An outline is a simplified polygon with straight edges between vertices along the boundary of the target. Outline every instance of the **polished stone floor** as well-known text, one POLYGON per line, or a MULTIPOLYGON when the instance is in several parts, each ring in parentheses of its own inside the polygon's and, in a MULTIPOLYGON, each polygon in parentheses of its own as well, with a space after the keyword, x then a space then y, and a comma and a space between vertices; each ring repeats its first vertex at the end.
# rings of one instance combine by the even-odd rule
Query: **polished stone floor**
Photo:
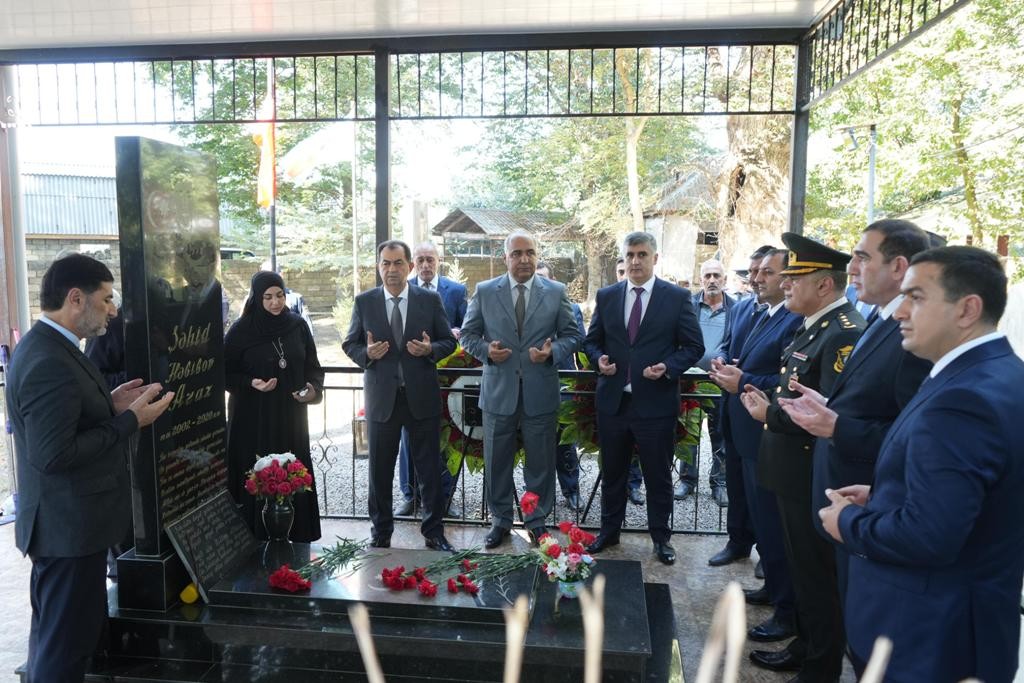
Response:
MULTIPOLYGON (((649 538, 640 534, 624 534, 620 545, 601 555, 614 559, 636 559, 642 562, 645 581, 670 584, 686 681, 695 679, 700 656, 717 597, 730 580, 737 580, 744 588, 755 588, 761 583, 753 577, 753 561, 746 561, 719 568, 708 567, 707 559, 725 543, 721 536, 676 535, 672 541, 678 556, 675 566, 667 567, 659 563, 653 554, 649 538)), ((28 598, 30 562, 14 548, 14 524, 0 527, 0 598, 1 621, 0 636, 0 681, 14 681, 13 669, 24 662, 31 610, 28 598)), ((329 543, 335 535, 357 539, 369 536, 369 522, 325 520, 323 542, 329 543)), ((451 525, 446 532, 450 541, 459 548, 482 546, 486 527, 458 527, 451 525)), ((393 540, 393 546, 418 548, 423 546, 417 523, 399 522, 393 540)), ((751 683, 787 681, 790 676, 759 670, 744 659, 739 680, 751 683)), ((529 546, 524 530, 516 530, 511 541, 500 548, 505 552, 526 550, 529 546)), ((757 623, 769 616, 768 608, 748 607, 747 616, 750 623, 757 623)), ((847 683, 855 680, 848 666, 842 681, 847 683)), ((745 650, 753 649, 753 644, 748 643, 745 650)))

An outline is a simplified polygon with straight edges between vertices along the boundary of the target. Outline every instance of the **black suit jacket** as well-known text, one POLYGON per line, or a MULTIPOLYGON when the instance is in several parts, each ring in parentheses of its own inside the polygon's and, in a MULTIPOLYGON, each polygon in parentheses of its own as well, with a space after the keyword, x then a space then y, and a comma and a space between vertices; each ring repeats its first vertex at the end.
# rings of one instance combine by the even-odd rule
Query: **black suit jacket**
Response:
POLYGON ((127 459, 128 438, 139 428, 135 415, 129 410, 116 416, 109 389, 92 362, 55 329, 39 321, 17 346, 11 360, 7 390, 8 411, 12 422, 17 453, 19 508, 16 523, 16 544, 22 552, 37 557, 77 557, 96 553, 123 541, 131 522, 131 495, 127 459))
MULTIPOLYGON (((829 439, 819 438, 815 447, 813 502, 815 511, 830 504, 824 493, 826 488, 838 488, 850 484, 873 484, 875 465, 883 440, 902 409, 907 405, 932 367, 932 363, 903 350, 898 321, 891 317, 886 320, 879 319, 865 334, 863 343, 850 358, 843 372, 836 381, 827 405, 838 414, 833 436, 829 439)), ((819 526, 821 521, 815 514, 814 519, 819 526)))
POLYGON ((800 395, 788 387, 790 378, 796 376, 803 385, 818 391, 826 396, 830 395, 845 366, 845 362, 866 325, 864 319, 848 301, 828 312, 793 340, 783 353, 778 386, 771 391, 766 423, 760 445, 758 460, 758 481, 765 488, 785 497, 811 502, 814 437, 795 424, 778 404, 779 397, 792 398, 800 395))
POLYGON ((440 389, 437 378, 436 363, 454 352, 456 344, 440 298, 436 293, 410 284, 403 338, 396 341, 393 337, 385 303, 386 291, 380 286, 357 295, 354 305, 350 327, 343 344, 346 354, 358 365, 364 369, 364 390, 367 419, 380 422, 390 419, 399 385, 397 366, 401 365, 410 411, 415 419, 439 416, 441 409, 440 389), (375 341, 390 341, 390 347, 386 355, 375 361, 367 357, 367 331, 372 334, 375 341), (412 356, 405 345, 411 340, 421 340, 425 331, 431 340, 432 354, 424 357, 412 356))
POLYGON ((694 309, 691 296, 688 291, 659 278, 654 281, 649 301, 634 344, 629 343, 624 312, 628 280, 600 289, 597 295, 596 305, 584 346, 593 368, 598 368, 598 358, 608 354, 609 362, 617 364, 616 374, 609 376, 598 374, 596 405, 599 412, 613 415, 618 412, 627 380, 631 383, 633 406, 646 417, 665 417, 679 414, 679 379, 704 353, 703 336, 694 309), (667 365, 666 373, 656 381, 643 378, 643 368, 663 362, 667 365))

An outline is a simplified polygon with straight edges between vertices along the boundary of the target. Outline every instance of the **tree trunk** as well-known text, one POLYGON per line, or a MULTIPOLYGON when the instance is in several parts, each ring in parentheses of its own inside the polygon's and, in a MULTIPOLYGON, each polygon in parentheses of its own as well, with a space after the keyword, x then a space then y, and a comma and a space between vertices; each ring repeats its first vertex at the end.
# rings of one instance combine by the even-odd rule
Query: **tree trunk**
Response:
MULTIPOLYGON (((639 188, 638 159, 637 149, 640 137, 647 122, 647 118, 635 117, 625 117, 625 131, 627 188, 633 228, 636 232, 644 230, 643 209, 639 188)), ((625 63, 626 51, 616 52, 615 68, 623 89, 626 111, 636 111, 636 102, 637 94, 632 82, 628 76, 625 63)))
POLYGON ((977 186, 975 174, 971 167, 969 155, 965 147, 965 132, 962 125, 961 112, 963 100, 961 95, 950 102, 952 110, 951 132, 954 149, 954 159, 964 184, 964 194, 966 209, 966 214, 971 230, 973 246, 981 247, 984 242, 984 232, 977 199, 977 186))

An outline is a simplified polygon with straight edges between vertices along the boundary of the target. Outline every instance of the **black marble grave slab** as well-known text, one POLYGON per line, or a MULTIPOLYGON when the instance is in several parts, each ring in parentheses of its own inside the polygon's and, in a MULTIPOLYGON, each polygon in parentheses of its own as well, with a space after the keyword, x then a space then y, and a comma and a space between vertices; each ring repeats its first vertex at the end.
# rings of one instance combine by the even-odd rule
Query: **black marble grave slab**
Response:
POLYGON ((260 545, 240 515, 232 498, 225 488, 217 495, 195 508, 166 527, 167 534, 204 600, 210 602, 209 589, 224 577, 233 576, 255 558, 260 545))
MULTIPOLYGON (((112 656, 205 661, 215 663, 224 680, 245 680, 246 675, 269 681, 287 681, 286 673, 313 670, 340 673, 339 680, 364 680, 355 636, 345 614, 313 610, 214 604, 180 605, 162 614, 121 608, 115 593, 110 593, 112 656)), ((371 617, 375 646, 388 680, 416 680, 501 681, 505 644, 505 624, 377 615, 371 617)), ((596 569, 607 576, 606 619, 602 680, 610 682, 667 680, 650 676, 678 669, 678 659, 673 659, 674 628, 667 588, 653 589, 642 584, 640 563, 628 561, 600 560, 596 569)), ((542 579, 537 583, 533 614, 524 649, 523 680, 538 683, 581 680, 584 657, 584 636, 578 601, 556 600, 556 586, 542 579)))
POLYGON ((318 556, 322 546, 299 543, 283 544, 266 543, 262 552, 250 556, 232 578, 225 577, 208 591, 210 604, 323 613, 345 613, 352 604, 357 602, 365 604, 371 615, 423 620, 464 621, 504 624, 503 609, 513 603, 520 594, 530 598, 529 607, 532 613, 538 571, 536 567, 479 583, 479 591, 475 596, 461 591, 454 594, 447 592, 447 580, 461 572, 453 569, 443 575, 427 577, 438 584, 436 596, 427 598, 414 589, 394 591, 387 588, 381 581, 382 570, 402 565, 409 572, 442 559, 445 555, 436 551, 402 549, 372 550, 364 556, 358 568, 333 578, 317 578, 308 592, 290 593, 269 587, 269 575, 281 565, 287 563, 295 568, 318 556), (268 562, 268 555, 275 555, 274 560, 268 562))

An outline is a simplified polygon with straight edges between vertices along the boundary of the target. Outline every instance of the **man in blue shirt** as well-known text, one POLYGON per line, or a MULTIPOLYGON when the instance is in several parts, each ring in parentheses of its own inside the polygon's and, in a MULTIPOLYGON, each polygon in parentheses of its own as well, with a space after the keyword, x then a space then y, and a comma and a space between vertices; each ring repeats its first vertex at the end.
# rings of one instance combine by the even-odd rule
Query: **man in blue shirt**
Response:
MULTIPOLYGON (((703 336, 705 353, 695 366, 706 372, 710 370, 712 357, 716 357, 727 327, 728 312, 736 301, 724 292, 725 272, 721 262, 712 258, 701 265, 702 290, 693 295, 693 304, 703 336)), ((705 411, 711 443, 713 460, 709 480, 713 498, 722 508, 728 505, 724 466, 724 446, 719 424, 721 398, 713 398, 714 407, 705 411)), ((692 493, 697 484, 697 469, 696 464, 700 448, 699 444, 691 447, 692 461, 680 463, 680 482, 674 492, 675 499, 682 500, 692 493)))

